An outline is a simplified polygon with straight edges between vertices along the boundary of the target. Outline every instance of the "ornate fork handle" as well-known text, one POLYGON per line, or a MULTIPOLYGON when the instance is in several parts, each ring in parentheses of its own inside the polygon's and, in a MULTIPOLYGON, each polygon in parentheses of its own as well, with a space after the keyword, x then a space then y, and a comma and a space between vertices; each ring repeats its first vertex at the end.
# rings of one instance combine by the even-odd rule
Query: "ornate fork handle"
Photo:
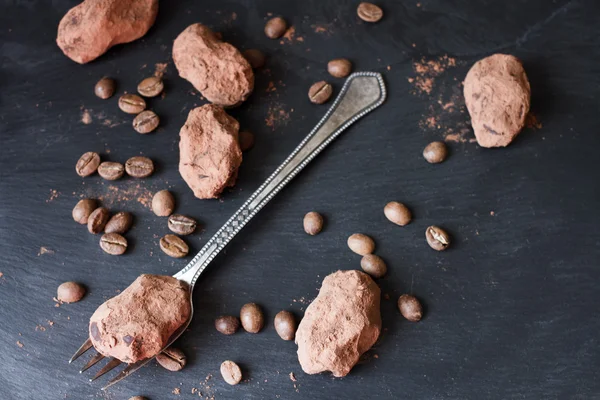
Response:
POLYGON ((229 242, 248 222, 262 208, 295 176, 319 153, 342 132, 353 123, 383 103, 386 96, 386 90, 381 74, 372 72, 359 72, 353 74, 348 78, 334 103, 325 115, 307 136, 275 171, 251 196, 233 216, 224 224, 191 261, 187 266, 173 276, 187 282, 192 289, 200 275, 208 265, 229 242))

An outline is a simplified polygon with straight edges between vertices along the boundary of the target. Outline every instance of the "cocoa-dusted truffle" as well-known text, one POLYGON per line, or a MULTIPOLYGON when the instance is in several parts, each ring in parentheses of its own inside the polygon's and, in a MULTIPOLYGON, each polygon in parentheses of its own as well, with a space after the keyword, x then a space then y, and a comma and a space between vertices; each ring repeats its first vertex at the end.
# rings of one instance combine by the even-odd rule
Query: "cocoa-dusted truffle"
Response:
POLYGON ((89 330, 90 338, 96 350, 105 356, 114 357, 126 363, 133 363, 156 355, 166 345, 171 335, 187 321, 191 312, 189 296, 189 289, 186 283, 169 276, 165 276, 144 274, 139 277, 127 288, 121 293, 105 302, 95 311, 90 320, 89 330))
POLYGON ((242 154, 238 140, 239 123, 225 112, 221 106, 208 104, 194 109, 189 112, 186 122, 180 131, 180 155, 179 170, 182 177, 193 191, 196 197, 202 199, 216 198, 226 186, 233 186, 237 177, 237 172, 242 160, 242 154))
POLYGON ((530 109, 530 85, 521 62, 514 55, 496 54, 476 62, 469 71, 464 82, 464 93, 466 105, 471 117, 471 121, 478 144, 483 147, 504 147, 511 143, 525 125, 525 119, 530 109))
POLYGON ((359 359, 360 355, 367 351, 377 340, 381 331, 380 298, 380 290, 376 283, 366 274, 359 271, 350 271, 338 271, 325 277, 318 296, 308 307, 296 333, 296 342, 298 346, 298 358, 304 372, 312 374, 330 370, 336 378, 347 375, 359 359))
POLYGON ((57 38, 57 43, 65 55, 74 61, 83 64, 95 59, 103 54, 114 45, 131 42, 145 35, 156 19, 158 8, 158 0, 86 0, 68 11, 59 23, 57 38))
POLYGON ((253 90, 254 86, 254 75, 251 65, 234 46, 218 39, 210 29, 202 24, 197 23, 187 27, 174 41, 173 50, 173 59, 180 76, 190 82, 210 102, 227 107, 235 106, 246 100, 253 90))

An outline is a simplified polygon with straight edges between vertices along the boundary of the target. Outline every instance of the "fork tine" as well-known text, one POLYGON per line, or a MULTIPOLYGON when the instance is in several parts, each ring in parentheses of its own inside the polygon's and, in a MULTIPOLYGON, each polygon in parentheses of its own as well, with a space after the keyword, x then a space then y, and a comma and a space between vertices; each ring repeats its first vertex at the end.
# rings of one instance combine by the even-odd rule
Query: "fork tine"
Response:
POLYGON ((148 358, 129 365, 129 366, 122 371, 115 377, 111 380, 110 380, 106 386, 101 389, 105 390, 109 387, 115 384, 132 374, 151 360, 154 358, 148 358))
POLYGON ((110 371, 116 367, 121 364, 121 361, 115 358, 111 358, 111 360, 99 371, 98 371, 94 377, 90 379, 90 383, 91 382, 95 380, 110 371))
POLYGON ((100 354, 102 353, 98 353, 93 357, 89 360, 89 361, 80 371, 80 373, 82 373, 97 363, 104 358, 104 355, 100 354))
POLYGON ((72 363, 75 360, 92 347, 92 343, 90 339, 88 338, 81 346, 71 358, 68 363, 72 363))

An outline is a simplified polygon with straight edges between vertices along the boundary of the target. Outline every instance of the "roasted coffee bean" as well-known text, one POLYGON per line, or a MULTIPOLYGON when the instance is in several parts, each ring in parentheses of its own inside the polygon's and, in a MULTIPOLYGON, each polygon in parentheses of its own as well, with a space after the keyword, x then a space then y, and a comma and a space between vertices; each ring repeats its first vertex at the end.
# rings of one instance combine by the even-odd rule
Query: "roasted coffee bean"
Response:
POLYGON ((131 227, 133 222, 133 218, 130 212, 119 212, 110 218, 106 224, 104 229, 105 233, 112 233, 123 234, 127 232, 131 227))
POLYGON ((266 57, 265 57, 264 53, 257 49, 250 49, 246 50, 242 53, 253 69, 257 69, 262 67, 263 65, 264 67, 266 57))
POLYGON ((241 151, 244 152, 249 150, 253 147, 254 143, 254 135, 250 132, 246 131, 242 131, 240 132, 239 133, 239 142, 241 151))
POLYGON ((97 234, 102 232, 109 218, 109 210, 103 207, 99 207, 92 212, 89 216, 87 224, 89 232, 93 234, 97 234))
POLYGON ((149 400, 145 397, 141 396, 136 396, 129 398, 129 400, 149 400))
POLYGON ((145 97, 153 97, 157 96, 163 92, 164 86, 163 82, 161 78, 155 76, 151 76, 141 81, 138 85, 137 89, 139 94, 145 97))
POLYGON ((297 327, 296 322, 294 316, 291 312, 283 310, 281 311, 275 316, 274 321, 275 330, 282 339, 288 341, 294 339, 297 327))
POLYGON ((170 347, 162 351, 156 357, 157 362, 163 367, 168 370, 174 372, 179 371, 185 367, 187 360, 185 354, 179 348, 170 347))
POLYGON ((348 238, 347 243, 348 247, 354 252, 360 255, 365 255, 370 254, 374 251, 375 247, 375 243, 374 243, 373 239, 366 235, 359 233, 355 233, 348 238))
POLYGON ((361 260, 361 268, 367 273, 372 276, 376 278, 380 278, 384 276, 387 271, 387 267, 384 261, 379 256, 372 254, 366 254, 361 260))
POLYGON ((156 216, 168 216, 172 214, 174 210, 175 206, 175 201, 173 195, 167 190, 162 190, 154 194, 152 201, 152 209, 156 216))
POLYGON ((162 251, 166 254, 172 257, 176 258, 180 258, 184 257, 188 254, 189 250, 188 246, 182 239, 175 235, 171 234, 168 234, 161 238, 159 244, 162 251))
POLYGON ((404 317, 408 320, 414 322, 421 320, 423 313, 422 306, 418 299, 410 294, 404 294, 399 297, 397 305, 399 310, 404 317))
POLYGON ((287 23, 283 18, 279 17, 275 17, 266 22, 264 30, 266 36, 272 39, 277 39, 281 37, 285 33, 287 29, 287 23))
POLYGON ((129 114, 138 114, 143 111, 146 107, 146 103, 145 103, 144 99, 137 95, 133 94, 124 94, 119 98, 118 105, 121 110, 129 114))
POLYGON ((128 175, 135 178, 144 178, 150 176, 154 171, 154 165, 151 159, 146 157, 138 156, 134 156, 127 160, 125 164, 125 169, 128 175))
POLYGON ((322 104, 328 101, 331 96, 333 92, 332 86, 328 83, 324 81, 321 81, 314 84, 310 87, 308 95, 311 102, 315 104, 322 104))
POLYGON ((447 146, 442 142, 437 141, 431 143, 427 145, 423 151, 423 156, 427 162, 434 164, 436 163, 440 163, 446 159, 448 152, 447 146))
POLYGON ((306 214, 303 221, 303 224, 305 232, 310 235, 315 235, 321 232, 323 225, 323 217, 318 213, 313 211, 306 214))
POLYGON ((342 78, 347 76, 351 73, 352 69, 352 65, 350 61, 346 59, 340 58, 341 59, 336 59, 329 61, 327 68, 330 75, 337 78, 342 78))
POLYGON ((172 214, 168 219, 168 228, 173 232, 180 235, 188 235, 194 232, 197 226, 197 222, 193 219, 187 216, 179 214, 172 214))
POLYGON ((158 126, 160 121, 158 116, 154 112, 150 110, 145 110, 140 113, 134 118, 133 123, 133 127, 138 133, 142 134, 146 134, 151 132, 155 130, 158 126))
POLYGON ((92 199, 82 199, 77 203, 72 212, 73 219, 80 224, 87 224, 90 214, 97 208, 97 204, 96 200, 92 199))
POLYGON ((102 99, 107 99, 111 97, 115 93, 116 85, 115 81, 108 77, 104 77, 98 81, 95 86, 94 91, 96 96, 102 99))
POLYGON ((100 164, 98 168, 98 172, 101 177, 107 180, 115 180, 119 179, 123 176, 124 172, 124 167, 121 163, 115 162, 105 161, 100 164))
POLYGON ((64 282, 58 287, 57 292, 57 298, 60 302, 69 303, 77 302, 82 299, 85 294, 86 290, 81 284, 74 282, 64 282))
POLYGON ((226 360, 221 364, 220 371, 223 378, 225 382, 231 385, 237 385, 241 381, 242 377, 242 373, 240 368, 234 361, 226 360))
POLYGON ((81 156, 77 162, 76 167, 76 171, 79 176, 84 177, 88 176, 94 173, 97 169, 100 163, 100 157, 98 153, 92 152, 86 152, 81 156))
POLYGON ((378 22, 383 16, 383 12, 381 8, 371 3, 365 2, 361 2, 357 9, 357 14, 359 18, 366 22, 378 22))
POLYGON ((233 316, 219 316, 215 321, 215 326, 216 330, 223 334, 228 335, 234 334, 238 330, 240 326, 240 321, 237 317, 233 316))
POLYGON ((392 201, 387 204, 384 208, 384 213, 387 219, 392 222, 398 225, 403 226, 407 225, 411 220, 412 216, 410 210, 403 204, 398 202, 392 201))
POLYGON ((257 304, 253 303, 248 303, 241 308, 240 315, 241 324, 246 331, 252 333, 257 333, 263 328, 264 324, 264 317, 263 313, 261 309, 257 304))
POLYGON ((436 226, 431 226, 426 229, 426 238, 427 242, 432 249, 439 251, 445 250, 450 244, 450 239, 448 234, 442 229, 436 226))
POLYGON ((126 251, 127 247, 127 241, 124 237, 117 233, 105 233, 100 240, 100 247, 107 253, 113 255, 122 255, 126 251))

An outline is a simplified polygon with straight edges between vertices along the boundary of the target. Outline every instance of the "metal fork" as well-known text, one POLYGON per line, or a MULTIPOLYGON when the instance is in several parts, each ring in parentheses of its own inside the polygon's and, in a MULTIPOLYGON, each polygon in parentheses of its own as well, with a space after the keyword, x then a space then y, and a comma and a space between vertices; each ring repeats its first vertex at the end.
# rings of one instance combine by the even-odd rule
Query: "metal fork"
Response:
MULTIPOLYGON (((250 220, 261 209, 294 177, 335 138, 353 123, 383 103, 386 96, 385 85, 381 74, 372 72, 358 72, 349 76, 336 100, 325 115, 307 136, 275 171, 251 196, 235 214, 224 224, 191 261, 187 266, 173 276, 189 284, 191 309, 190 317, 169 339, 167 347, 180 337, 190 324, 193 314, 192 294, 196 281, 208 265, 226 245, 250 220)), ((152 357, 129 365, 108 383, 103 390, 127 377, 149 362, 152 357)), ((107 364, 96 373, 89 381, 93 381, 120 365, 121 361, 112 357, 107 364)), ((72 362, 92 347, 89 337, 68 362, 72 362)), ((84 372, 106 357, 97 352, 79 372, 84 372)))

